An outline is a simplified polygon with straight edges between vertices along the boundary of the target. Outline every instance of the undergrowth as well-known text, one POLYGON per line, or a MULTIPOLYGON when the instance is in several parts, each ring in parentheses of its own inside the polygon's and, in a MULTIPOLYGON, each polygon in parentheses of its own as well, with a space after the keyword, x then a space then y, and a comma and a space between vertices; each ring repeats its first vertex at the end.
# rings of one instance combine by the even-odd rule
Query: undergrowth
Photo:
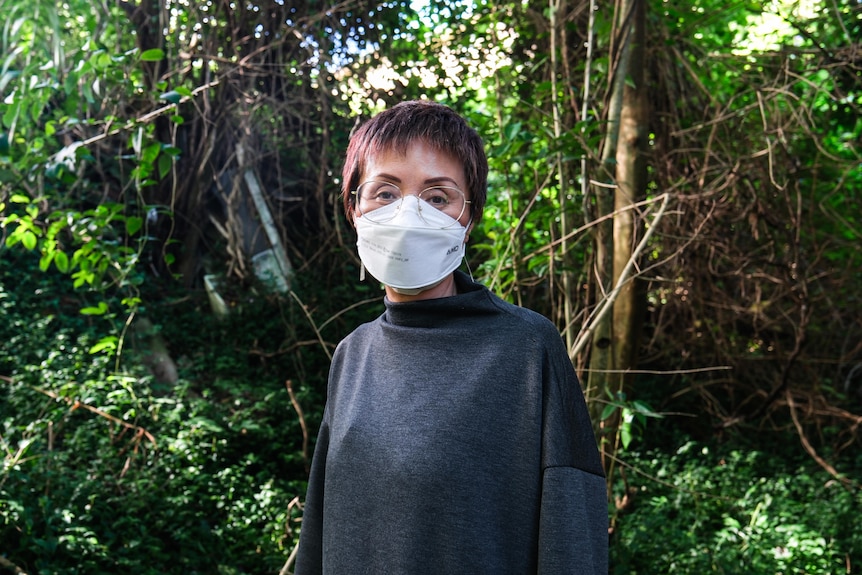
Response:
MULTIPOLYGON (((626 497, 624 512, 618 517, 612 539, 612 573, 619 575, 667 573, 691 574, 712 573, 766 575, 862 573, 862 532, 858 528, 862 504, 862 490, 833 478, 789 441, 768 451, 749 450, 730 443, 683 441, 677 449, 666 448, 628 454, 625 481, 615 486, 619 501, 626 497)), ((841 465, 848 477, 862 477, 862 453, 853 460, 846 458, 841 465)))
POLYGON ((26 258, 7 253, 0 260, 0 398, 0 443, 4 456, 0 487, 0 555, 29 574, 114 573, 277 573, 296 541, 300 511, 297 497, 304 494, 307 459, 313 446, 286 388, 288 379, 308 427, 315 428, 322 400, 327 359, 319 347, 290 348, 293 338, 312 339, 300 322, 285 328, 284 316, 298 315, 286 302, 263 297, 247 298, 238 312, 221 321, 213 316, 203 293, 180 297, 169 294, 143 311, 166 340, 178 364, 179 379, 173 383, 158 382, 142 365, 132 337, 119 366, 113 356, 89 352, 106 330, 121 331, 125 318, 80 316, 87 294, 67 290, 68 279, 37 271, 26 258))
MULTIPOLYGON (((141 363, 141 343, 130 336, 119 365, 115 356, 89 352, 107 331, 121 332, 126 317, 80 315, 88 294, 68 289, 68 278, 38 271, 25 255, 5 253, 0 256, 0 446, 4 455, 0 483, 0 556, 31 575, 128 573, 153 574, 278 574, 298 537, 307 466, 323 405, 329 351, 353 326, 379 313, 379 302, 337 315, 338 303, 374 299, 373 294, 319 294, 298 282, 298 301, 240 291, 229 317, 220 320, 212 314, 203 291, 190 293, 150 282, 141 311, 166 342, 179 371, 176 383, 158 382, 141 363), (286 387, 287 380, 304 415, 301 419, 286 387)), ((803 574, 862 573, 862 532, 856 528, 862 507, 862 495, 826 474, 790 440, 767 450, 737 441, 679 438, 679 433, 651 428, 652 442, 641 451, 624 452, 624 472, 613 490, 621 505, 611 539, 612 572, 619 575, 664 573, 803 574)), ((844 454, 841 469, 850 476, 862 476, 862 456, 844 454)))

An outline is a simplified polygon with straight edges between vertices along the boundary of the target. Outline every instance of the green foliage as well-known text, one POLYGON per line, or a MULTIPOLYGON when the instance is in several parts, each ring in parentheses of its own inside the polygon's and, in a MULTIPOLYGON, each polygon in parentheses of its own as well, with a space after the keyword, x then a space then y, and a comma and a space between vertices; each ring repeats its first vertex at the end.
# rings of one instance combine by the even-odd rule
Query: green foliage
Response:
POLYGON ((624 392, 617 392, 616 397, 608 391, 609 400, 605 404, 600 416, 600 421, 611 423, 614 419, 619 423, 615 426, 617 437, 614 441, 619 443, 623 451, 627 451, 632 444, 632 440, 642 439, 646 429, 648 418, 663 418, 662 413, 657 413, 645 402, 641 400, 627 401, 624 392))
MULTIPOLYGON (((303 432, 283 382, 291 377, 298 402, 305 406, 318 405, 327 363, 326 354, 304 350, 301 375, 296 369, 298 355, 278 350, 286 343, 282 323, 271 320, 273 302, 265 298, 248 299, 235 319, 215 320, 202 296, 183 300, 167 309, 149 308, 154 318, 171 319, 161 330, 181 361, 181 381, 172 386, 157 381, 142 368, 130 342, 119 373, 107 356, 88 352, 101 333, 101 323, 73 312, 81 305, 57 272, 37 273, 33 257, 6 252, 0 260, 0 313, 5 317, 0 329, 0 439, 5 460, 0 478, 0 536, 6 558, 33 573, 251 573, 278 572, 298 536, 296 497, 304 495, 306 459, 302 452, 303 432)), ((308 408, 308 426, 315 426, 320 412, 308 408)), ((311 328, 298 326, 298 335, 306 339, 311 328)))
MULTIPOLYGON (((337 209, 333 183, 354 117, 406 98, 433 97, 465 113, 487 142, 491 169, 488 207, 468 250, 475 275, 505 296, 575 326, 601 295, 592 286, 571 294, 578 309, 562 313, 562 274, 579 273, 572 285, 594 286, 591 249, 584 230, 566 235, 591 219, 593 205, 580 193, 599 157, 616 30, 609 4, 596 9, 591 39, 586 4, 570 3, 558 19, 555 55, 547 2, 359 2, 327 9, 314 3, 272 3, 271 10, 223 3, 112 3, 0 0, 5 19, 0 41, 0 440, 5 462, 0 479, 0 553, 34 573, 274 573, 295 541, 309 447, 284 385, 290 380, 313 438, 322 408, 329 351, 346 332, 379 312, 379 291, 352 283, 359 274, 337 209), (197 284, 199 236, 208 185, 236 167, 233 144, 238 137, 273 164, 266 185, 286 208, 279 214, 298 270, 290 300, 267 295, 250 281, 227 280, 231 315, 216 322, 197 284), (132 319, 145 313, 179 362, 179 383, 159 382, 143 368, 132 319), (144 271, 173 272, 173 253, 188 257, 188 291, 165 286, 144 271), (370 72, 382 72, 390 83, 373 83, 370 72), (588 40, 593 49, 590 77, 586 77, 588 40), (147 7, 171 14, 167 24, 147 7)), ((819 442, 850 448, 858 439, 855 402, 862 230, 862 173, 859 169, 860 87, 855 58, 860 28, 858 4, 812 2, 813 13, 783 13, 782 42, 758 45, 763 14, 802 3, 650 2, 648 52, 651 107, 651 190, 676 193, 681 200, 676 222, 658 232, 646 277, 652 278, 644 354, 656 369, 738 367, 688 378, 640 379, 630 396, 611 396, 601 417, 614 431, 624 461, 657 480, 630 471, 608 474, 622 509, 614 525, 613 556, 616 573, 822 573, 858 571, 862 545, 855 529, 861 500, 804 459, 728 445, 689 444, 678 450, 669 427, 687 425, 667 416, 655 425, 653 406, 697 414, 685 422, 702 439, 713 433, 707 417, 744 420, 786 372, 788 389, 828 416, 805 427, 822 431, 819 442), (798 357, 787 358, 795 342, 805 342, 798 357)), ((220 240, 207 247, 215 268, 239 266, 238 256, 220 240)), ((789 424, 782 397, 762 411, 768 424, 789 424)), ((841 471, 860 473, 858 456, 841 471)))
MULTIPOLYGON (((117 238, 134 237, 142 227, 142 217, 124 215, 124 205, 108 202, 83 211, 59 210, 49 214, 40 214, 39 204, 44 202, 45 198, 33 200, 22 194, 13 194, 10 199, 10 208, 8 215, 0 216, 0 226, 7 228, 6 247, 10 248, 20 243, 25 249, 40 253, 39 267, 44 273, 53 263, 58 271, 70 274, 75 288, 86 286, 102 291, 113 285, 137 285, 142 279, 134 274, 140 251, 129 245, 123 245, 117 238)), ((0 211, 4 206, 0 202, 0 211)))
MULTIPOLYGON (((857 487, 849 489, 828 475, 812 461, 787 448, 768 453, 688 441, 671 454, 655 451, 627 454, 627 483, 619 482, 614 487, 619 499, 627 492, 628 506, 617 519, 612 542, 612 572, 616 574, 686 573, 748 573, 753 575, 845 573, 849 565, 857 573, 862 552, 862 534, 858 529, 858 516, 862 506, 862 492, 857 487)), ((857 476, 862 468, 862 458, 846 462, 846 475, 857 476)))
MULTIPOLYGON (((117 104, 141 98, 142 64, 163 57, 153 50, 139 56, 134 49, 113 52, 99 41, 117 35, 110 20, 99 20, 88 4, 62 4, 39 2, 38 10, 31 11, 20 3, 10 5, 10 17, 0 43, 6 56, 0 82, 4 98, 0 104, 2 143, 0 154, 0 235, 5 247, 38 252, 42 272, 52 266, 71 277, 72 285, 100 292, 111 290, 125 294, 119 300, 127 311, 134 311, 139 303, 136 292, 142 278, 138 268, 148 236, 146 212, 156 208, 145 204, 139 192, 167 175, 180 150, 154 140, 152 120, 140 122, 113 116, 117 104), (129 151, 103 156, 100 144, 127 129, 129 151), (88 39, 93 28, 103 31, 99 39, 88 39), (119 130, 111 127, 117 123, 124 124, 119 130)), ((87 312, 107 311, 103 303, 87 312)))

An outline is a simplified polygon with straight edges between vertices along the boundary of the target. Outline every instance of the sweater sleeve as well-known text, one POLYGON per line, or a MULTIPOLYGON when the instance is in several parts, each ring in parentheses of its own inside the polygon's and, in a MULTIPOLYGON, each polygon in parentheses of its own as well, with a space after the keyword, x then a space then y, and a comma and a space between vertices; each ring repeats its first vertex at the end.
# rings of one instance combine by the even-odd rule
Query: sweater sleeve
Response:
POLYGON ((294 571, 294 575, 313 575, 322 573, 323 545, 322 539, 325 472, 329 438, 328 410, 325 410, 313 457, 310 471, 308 488, 303 512, 299 545, 297 553, 294 571))
POLYGON ((606 575, 608 567, 608 518, 606 484, 589 415, 580 385, 561 341, 553 341, 547 360, 543 402, 543 466, 539 528, 538 569, 540 575, 586 574, 606 575))
POLYGON ((604 479, 600 476, 570 467, 557 467, 544 470, 540 514, 538 562, 538 575, 576 574, 581 575, 605 575, 608 571, 608 559, 607 508, 604 479))

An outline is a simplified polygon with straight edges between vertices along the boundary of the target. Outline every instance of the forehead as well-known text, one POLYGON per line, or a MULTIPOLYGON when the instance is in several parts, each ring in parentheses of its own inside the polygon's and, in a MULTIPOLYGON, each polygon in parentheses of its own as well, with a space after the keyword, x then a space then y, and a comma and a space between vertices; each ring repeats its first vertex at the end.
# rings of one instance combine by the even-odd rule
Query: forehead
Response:
POLYGON ((448 177, 454 179, 460 184, 464 184, 465 167, 463 162, 453 154, 423 140, 416 140, 403 147, 397 146, 389 146, 379 149, 372 149, 366 154, 364 165, 361 170, 363 177, 374 177, 383 173, 401 179, 448 177))

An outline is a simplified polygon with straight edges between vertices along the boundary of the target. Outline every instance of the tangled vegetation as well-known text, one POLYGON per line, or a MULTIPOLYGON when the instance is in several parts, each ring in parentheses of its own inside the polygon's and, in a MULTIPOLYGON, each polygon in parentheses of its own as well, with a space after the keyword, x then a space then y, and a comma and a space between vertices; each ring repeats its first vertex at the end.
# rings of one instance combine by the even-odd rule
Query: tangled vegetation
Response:
POLYGON ((862 573, 862 537, 855 525, 862 506, 862 250, 862 67, 862 6, 857 2, 642 1, 596 2, 344 2, 323 11, 316 3, 65 2, 3 0, 0 136, 0 573, 288 573, 301 519, 307 469, 325 397, 329 357, 340 338, 381 311, 379 287, 360 282, 352 232, 340 213, 338 173, 346 142, 358 119, 401 99, 425 97, 445 102, 465 114, 486 139, 491 169, 489 204, 467 250, 471 273, 505 298, 540 311, 557 323, 585 386, 607 471, 613 573, 862 573))

